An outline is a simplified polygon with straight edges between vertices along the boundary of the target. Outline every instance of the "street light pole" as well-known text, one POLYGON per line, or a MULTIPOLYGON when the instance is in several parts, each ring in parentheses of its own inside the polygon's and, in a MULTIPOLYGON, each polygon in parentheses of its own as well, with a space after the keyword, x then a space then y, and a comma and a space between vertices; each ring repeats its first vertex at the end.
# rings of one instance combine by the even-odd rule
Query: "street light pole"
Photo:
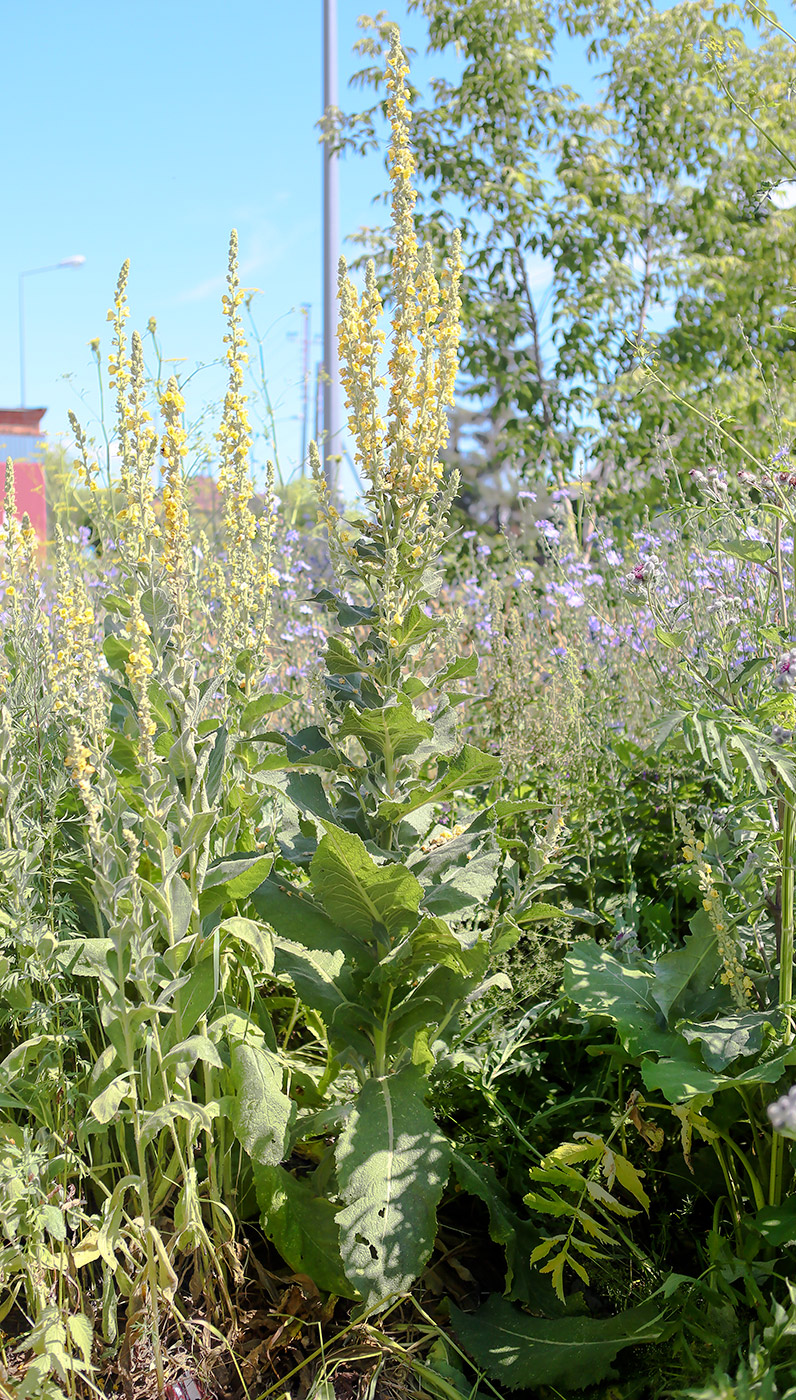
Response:
POLYGON ((25 347, 25 315, 24 292, 24 278, 29 276, 65 268, 80 268, 85 262, 85 257, 81 255, 74 255, 55 264, 23 271, 18 275, 19 338, 20 384, 20 407, 24 408, 26 404, 25 347))
MULTIPOLYGON (((337 348, 337 265, 339 245, 339 180, 338 157, 332 153, 327 133, 323 146, 323 315, 324 421, 323 452, 324 472, 330 492, 335 488, 335 464, 340 454, 340 387, 337 348)), ((337 0, 323 0, 323 97, 325 114, 338 105, 337 64, 337 0)))

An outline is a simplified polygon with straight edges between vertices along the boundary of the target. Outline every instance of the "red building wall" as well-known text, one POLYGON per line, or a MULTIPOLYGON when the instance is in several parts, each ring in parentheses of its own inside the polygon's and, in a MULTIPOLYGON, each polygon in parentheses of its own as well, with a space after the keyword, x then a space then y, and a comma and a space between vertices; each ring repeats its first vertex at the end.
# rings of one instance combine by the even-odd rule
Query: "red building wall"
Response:
POLYGON ((10 457, 15 463, 16 513, 21 518, 26 511, 37 534, 42 541, 46 540, 46 499, 44 474, 40 459, 42 438, 40 424, 46 410, 34 408, 0 409, 0 519, 4 493, 5 461, 10 457))

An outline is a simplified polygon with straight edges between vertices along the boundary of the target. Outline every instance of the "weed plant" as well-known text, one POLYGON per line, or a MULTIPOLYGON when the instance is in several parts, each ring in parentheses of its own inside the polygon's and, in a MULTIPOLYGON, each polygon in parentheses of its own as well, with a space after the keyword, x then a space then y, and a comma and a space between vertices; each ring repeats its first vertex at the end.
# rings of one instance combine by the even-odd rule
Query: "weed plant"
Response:
POLYGON ((9 464, 2 545, 3 631, 0 665, 0 1320, 6 1330, 6 1391, 19 1400, 104 1393, 109 1356, 119 1375, 161 1397, 186 1359, 198 1368, 209 1337, 229 1351, 228 1388, 269 1395, 254 1349, 242 1367, 244 1289, 257 1277, 277 1325, 318 1332, 291 1374, 327 1398, 354 1339, 371 1357, 370 1394, 392 1364, 401 1384, 449 1400, 478 1393, 790 1396, 796 1383, 792 1250, 796 1235, 792 1158, 794 863, 793 481, 783 444, 763 463, 718 432, 686 491, 673 470, 668 511, 642 527, 614 528, 562 497, 545 520, 525 493, 522 532, 507 542, 453 530, 457 481, 441 465, 458 361, 460 249, 455 235, 442 262, 416 238, 406 62, 394 32, 387 69, 393 240, 391 337, 386 350, 374 268, 358 290, 340 265, 340 362, 363 499, 342 515, 313 455, 319 522, 304 519, 300 497, 253 490, 243 311, 233 235, 225 300, 228 389, 215 442, 219 506, 214 533, 191 519, 185 399, 177 379, 145 374, 142 336, 128 333, 127 266, 115 291, 103 395, 115 399, 116 425, 99 456, 75 419, 79 516, 64 517, 41 577, 30 522, 17 520, 9 464), (119 480, 103 475, 116 446, 119 480))

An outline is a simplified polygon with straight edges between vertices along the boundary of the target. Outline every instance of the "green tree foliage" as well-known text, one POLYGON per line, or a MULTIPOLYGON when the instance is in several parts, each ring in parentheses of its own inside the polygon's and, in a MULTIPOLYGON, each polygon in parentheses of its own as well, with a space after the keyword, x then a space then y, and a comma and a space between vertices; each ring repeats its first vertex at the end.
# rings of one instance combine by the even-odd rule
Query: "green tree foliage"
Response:
MULTIPOLYGON (((661 433, 676 445, 681 464, 694 467, 704 450, 698 425, 672 394, 698 403, 710 421, 734 418, 762 455, 772 448, 771 397, 778 394, 785 421, 796 415, 790 402, 796 344, 788 314, 796 214, 771 205, 769 189, 792 175, 788 43, 755 7, 681 2, 661 12, 640 0, 603 4, 527 0, 507 6, 483 0, 409 0, 427 19, 429 52, 441 57, 455 49, 461 64, 456 81, 434 80, 424 103, 416 94, 413 137, 427 197, 422 214, 438 247, 453 222, 464 230, 463 428, 458 464, 472 481, 512 469, 521 476, 564 480, 583 472, 614 492, 638 487, 653 470, 661 433), (563 28, 584 47, 598 80, 595 94, 579 94, 557 81, 556 36, 563 28), (654 344, 656 379, 651 382, 639 367, 639 346, 654 344), (760 362, 763 377, 748 374, 753 356, 760 362)), ((378 107, 340 120, 341 138, 362 149, 377 139, 378 107)), ((388 25, 384 13, 366 23, 361 50, 376 59, 388 25)), ((357 75, 364 86, 376 77, 376 67, 357 75)))

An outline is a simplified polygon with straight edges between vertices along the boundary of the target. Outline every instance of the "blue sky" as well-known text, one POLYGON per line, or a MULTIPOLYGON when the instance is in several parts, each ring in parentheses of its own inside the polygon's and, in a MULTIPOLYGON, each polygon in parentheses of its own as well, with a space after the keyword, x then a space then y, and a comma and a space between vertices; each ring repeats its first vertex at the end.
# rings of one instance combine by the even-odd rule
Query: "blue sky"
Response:
MULTIPOLYGON (((315 124, 321 112, 321 0, 301 0, 289 6, 269 0, 76 0, 20 0, 3 8, 4 188, 9 195, 0 228, 0 406, 18 404, 17 273, 82 253, 85 266, 25 279, 27 404, 49 407, 43 426, 54 436, 65 427, 69 407, 89 424, 99 410, 89 340, 100 335, 107 350, 107 315, 120 265, 129 256, 131 324, 145 330, 149 316, 156 315, 164 356, 183 359, 185 368, 215 360, 223 350, 221 304, 230 228, 239 231, 242 282, 263 289, 256 308, 283 459, 295 462, 300 444, 301 304, 312 305, 312 330, 320 332, 321 155, 315 124)), ((384 184, 378 155, 366 160, 345 159, 341 172, 341 230, 376 222, 370 199, 384 184)), ((340 104, 348 100, 347 77, 360 63, 352 53, 362 1, 339 0, 340 104)), ((192 380, 190 403, 195 412, 221 392, 222 378, 210 369, 192 380)), ((423 28, 400 4, 391 14, 405 25, 406 42, 422 46, 423 28)))
MULTIPOLYGON (((4 215, 0 228, 0 406, 18 404, 17 273, 82 253, 86 265, 26 279, 27 404, 49 408, 43 425, 53 437, 65 429, 69 407, 95 433, 99 399, 88 341, 99 335, 107 352, 106 315, 122 260, 131 258, 131 324, 143 329, 154 314, 165 357, 182 360, 183 371, 217 360, 223 349, 220 305, 230 227, 239 230, 242 282, 261 289, 256 311, 283 462, 288 471, 300 455, 301 304, 312 305, 312 331, 320 333, 321 153, 315 124, 321 111, 321 0, 223 0, 76 0, 17 0, 3 8, 4 215)), ((341 169, 341 232, 381 219, 371 202, 385 182, 379 155, 344 160, 341 169)), ((356 107, 361 99, 345 85, 360 61, 352 52, 362 0, 339 0, 340 105, 356 107)), ((412 66, 415 82, 441 71, 440 58, 424 59, 424 24, 398 0, 389 13, 402 27, 405 42, 421 51, 412 66)), ((223 392, 220 370, 206 369, 192 379, 189 401, 192 418, 223 392)), ((577 46, 564 44, 556 72, 575 87, 589 80, 577 46)), ((777 9, 787 23, 793 11, 783 3, 777 9)))

